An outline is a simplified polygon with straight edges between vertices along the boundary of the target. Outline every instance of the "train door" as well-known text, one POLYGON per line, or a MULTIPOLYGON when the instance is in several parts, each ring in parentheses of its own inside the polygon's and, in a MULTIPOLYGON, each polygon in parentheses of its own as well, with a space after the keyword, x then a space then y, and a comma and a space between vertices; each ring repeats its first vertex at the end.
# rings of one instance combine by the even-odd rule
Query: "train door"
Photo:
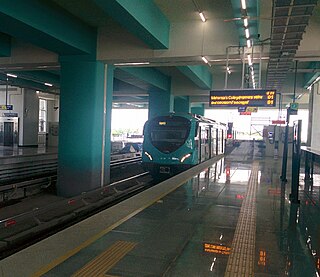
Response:
POLYGON ((201 144, 200 149, 201 147, 201 162, 207 160, 209 156, 208 138, 209 132, 208 128, 204 126, 202 126, 201 129, 201 138, 200 140, 201 144))
POLYGON ((211 157, 214 157, 216 154, 216 133, 215 129, 216 130, 214 126, 212 127, 211 128, 211 137, 212 141, 211 148, 211 157))
POLYGON ((216 143, 215 148, 216 146, 215 152, 216 150, 216 155, 220 154, 219 153, 219 128, 217 128, 216 131, 216 143))
POLYGON ((225 133, 223 129, 221 131, 221 153, 224 153, 225 143, 225 133))
POLYGON ((205 154, 204 159, 207 160, 210 158, 210 147, 211 141, 210 128, 211 127, 207 126, 205 128, 205 133, 204 137, 205 135, 204 144, 205 154))
POLYGON ((201 161, 201 155, 202 157, 201 148, 201 126, 199 125, 197 125, 196 132, 196 147, 198 151, 198 160, 200 164, 201 161))
POLYGON ((209 126, 208 134, 209 136, 208 140, 209 142, 209 146, 208 144, 209 148, 209 159, 213 158, 212 157, 212 126, 209 126))

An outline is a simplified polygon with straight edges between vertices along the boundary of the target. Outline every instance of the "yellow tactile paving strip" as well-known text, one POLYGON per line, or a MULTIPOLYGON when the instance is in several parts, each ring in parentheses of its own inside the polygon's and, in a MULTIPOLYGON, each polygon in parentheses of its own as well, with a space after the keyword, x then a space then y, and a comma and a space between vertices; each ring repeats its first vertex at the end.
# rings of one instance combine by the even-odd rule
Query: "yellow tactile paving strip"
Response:
POLYGON ((231 249, 231 253, 228 260, 226 271, 224 276, 227 277, 254 277, 254 265, 255 247, 256 225, 256 205, 255 200, 258 181, 258 172, 259 166, 256 161, 253 165, 250 177, 248 183, 247 193, 242 204, 239 217, 236 228, 235 233, 233 240, 231 249))
POLYGON ((87 264, 74 274, 73 273, 72 277, 81 277, 106 276, 110 276, 105 274, 109 270, 117 263, 129 252, 135 247, 137 243, 133 242, 117 241, 105 251, 87 264))

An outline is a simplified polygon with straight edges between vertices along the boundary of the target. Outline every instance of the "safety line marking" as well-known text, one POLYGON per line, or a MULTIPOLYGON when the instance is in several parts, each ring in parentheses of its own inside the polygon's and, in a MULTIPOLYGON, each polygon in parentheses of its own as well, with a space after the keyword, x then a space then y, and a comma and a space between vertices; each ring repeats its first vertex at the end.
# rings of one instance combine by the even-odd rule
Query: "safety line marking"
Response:
POLYGON ((85 277, 102 276, 106 276, 103 274, 108 271, 117 263, 128 253, 138 244, 134 242, 118 241, 98 256, 72 275, 72 277, 85 277))
POLYGON ((254 265, 255 247, 256 225, 256 192, 258 181, 258 174, 259 166, 258 162, 254 162, 249 180, 248 182, 247 193, 242 204, 239 217, 236 228, 235 233, 232 244, 231 251, 228 261, 226 271, 224 276, 227 277, 235 277, 233 276, 242 277, 254 277, 254 265))

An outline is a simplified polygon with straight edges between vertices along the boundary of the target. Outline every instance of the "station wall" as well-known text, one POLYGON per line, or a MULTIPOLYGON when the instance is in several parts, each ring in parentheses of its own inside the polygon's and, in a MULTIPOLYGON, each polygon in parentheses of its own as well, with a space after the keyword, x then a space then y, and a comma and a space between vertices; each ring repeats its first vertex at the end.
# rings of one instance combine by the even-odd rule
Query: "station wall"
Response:
POLYGON ((313 86, 313 108, 312 123, 311 142, 311 147, 318 150, 319 152, 320 148, 320 108, 319 110, 320 104, 320 84, 319 82, 313 86))

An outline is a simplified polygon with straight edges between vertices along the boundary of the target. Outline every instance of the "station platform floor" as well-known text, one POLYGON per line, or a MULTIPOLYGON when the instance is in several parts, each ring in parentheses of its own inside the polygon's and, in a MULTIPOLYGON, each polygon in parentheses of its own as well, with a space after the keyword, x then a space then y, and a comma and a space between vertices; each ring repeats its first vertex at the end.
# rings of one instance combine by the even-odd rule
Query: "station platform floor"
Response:
POLYGON ((231 154, 219 160, 207 162, 145 191, 17 253, 0 261, 0 276, 8 277, 41 276, 86 276, 90 277, 149 276, 246 276, 319 276, 320 264, 320 254, 319 177, 315 174, 313 186, 304 186, 301 174, 300 205, 290 203, 288 196, 290 192, 290 179, 287 184, 280 183, 281 161, 270 158, 262 158, 261 153, 249 143, 242 143, 231 154))
POLYGON ((7 146, 0 146, 0 159, 3 158, 13 157, 24 156, 34 155, 49 154, 58 153, 58 148, 56 147, 48 147, 39 145, 38 147, 23 147, 13 146, 15 147, 7 146))

